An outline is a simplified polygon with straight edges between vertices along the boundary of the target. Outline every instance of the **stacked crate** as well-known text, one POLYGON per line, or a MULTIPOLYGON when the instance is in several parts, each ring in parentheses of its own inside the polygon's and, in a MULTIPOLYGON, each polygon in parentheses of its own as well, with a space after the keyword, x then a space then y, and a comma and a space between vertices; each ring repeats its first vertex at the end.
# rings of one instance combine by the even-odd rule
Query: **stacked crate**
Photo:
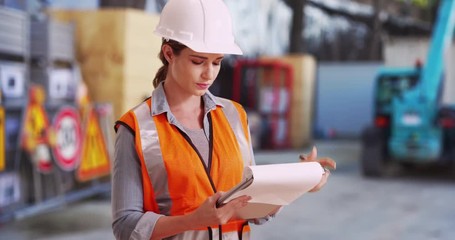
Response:
MULTIPOLYGON (((82 124, 84 113, 93 108, 82 108, 77 98, 77 90, 81 78, 79 68, 75 58, 74 25, 70 23, 64 23, 51 19, 40 19, 40 21, 29 21, 28 14, 0 7, 0 87, 1 93, 0 104, 0 224, 15 218, 24 217, 42 212, 94 195, 108 192, 110 188, 109 173, 110 169, 109 158, 105 157, 104 172, 88 176, 87 172, 93 170, 90 162, 84 162, 80 156, 84 153, 91 156, 91 152, 83 150, 82 143, 89 142, 85 136, 96 137, 97 143, 87 148, 104 146, 103 133, 97 127, 98 119, 94 111, 89 112, 92 117, 82 124), (85 171, 85 180, 78 179, 80 168, 85 171)), ((108 107, 102 108, 104 122, 112 115, 108 107)))
POLYGON ((0 6, 0 63, 1 89, 2 101, 5 107, 18 108, 22 108, 24 103, 26 102, 26 93, 28 81, 27 70, 27 64, 29 52, 28 19, 26 14, 17 10, 5 8, 0 6))
MULTIPOLYGON (((30 75, 31 83, 40 86, 44 91, 45 98, 44 107, 50 125, 56 116, 62 108, 71 107, 76 108, 76 94, 79 81, 76 74, 77 68, 74 51, 74 27, 72 24, 59 22, 49 18, 46 18, 38 21, 31 21, 30 26, 30 75)), ((33 181, 34 185, 33 190, 34 193, 32 201, 36 203, 59 196, 63 194, 74 187, 74 178, 71 172, 60 169, 56 163, 55 154, 53 154, 52 169, 45 172, 40 168, 34 167, 33 172, 34 177, 33 181)), ((50 143, 46 142, 45 144, 47 148, 51 149, 50 143)))
POLYGON ((78 80, 75 76, 76 67, 74 51, 74 27, 72 24, 59 22, 51 19, 40 21, 32 22, 30 27, 31 37, 31 78, 32 82, 42 85, 46 93, 46 107, 51 110, 67 104, 74 104, 76 95, 78 80))
POLYGON ((0 94, 0 138, 4 141, 0 141, 0 175, 0 217, 4 211, 14 209, 18 202, 22 199, 21 186, 21 177, 19 172, 20 164, 20 153, 19 148, 20 138, 22 130, 21 125, 24 110, 27 100, 28 76, 29 43, 28 18, 26 13, 21 11, 7 8, 0 6, 0 94))

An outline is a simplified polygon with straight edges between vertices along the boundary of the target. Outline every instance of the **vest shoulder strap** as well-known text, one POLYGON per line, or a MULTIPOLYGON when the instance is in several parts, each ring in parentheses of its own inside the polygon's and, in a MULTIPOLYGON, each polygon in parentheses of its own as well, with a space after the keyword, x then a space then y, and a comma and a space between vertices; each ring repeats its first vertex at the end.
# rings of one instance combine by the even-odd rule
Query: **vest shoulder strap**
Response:
MULTIPOLYGON (((142 103, 132 109, 123 115, 120 119, 115 122, 114 127, 115 132, 117 132, 120 125, 124 126, 125 127, 134 135, 135 135, 136 126, 135 121, 135 116, 133 111, 140 105, 144 103, 142 101, 142 103)), ((147 98, 145 101, 149 106, 150 108, 151 104, 151 98, 147 98)))
POLYGON ((126 112, 121 118, 115 122, 114 128, 115 132, 117 132, 120 126, 120 125, 126 127, 134 136, 135 132, 134 115, 130 112, 126 112))
POLYGON ((248 142, 249 140, 248 127, 248 121, 247 114, 245 110, 242 105, 234 101, 227 99, 219 97, 217 97, 218 101, 222 103, 225 107, 223 110, 227 116, 230 122, 230 123, 235 131, 236 127, 240 127, 247 138, 248 142), (239 115, 238 116, 240 120, 240 126, 236 126, 237 122, 232 120, 235 115, 239 115))

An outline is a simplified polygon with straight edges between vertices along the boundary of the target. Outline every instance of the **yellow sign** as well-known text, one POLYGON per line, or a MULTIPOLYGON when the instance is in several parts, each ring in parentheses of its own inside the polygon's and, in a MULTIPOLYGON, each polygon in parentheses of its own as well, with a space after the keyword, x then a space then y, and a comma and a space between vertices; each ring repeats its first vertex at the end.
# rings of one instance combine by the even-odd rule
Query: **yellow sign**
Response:
POLYGON ((46 112, 43 106, 44 104, 45 96, 44 89, 38 85, 30 85, 29 101, 25 117, 25 125, 22 140, 22 146, 29 155, 32 162, 41 173, 50 173, 52 170, 52 162, 48 134, 49 123, 46 112))
POLYGON ((79 181, 85 181, 94 179, 103 176, 110 174, 110 165, 108 152, 105 145, 103 134, 99 125, 96 113, 93 107, 88 114, 86 123, 84 131, 85 131, 82 150, 82 159, 76 174, 79 181))
POLYGON ((5 168, 5 123, 4 125, 5 119, 4 110, 1 106, 0 109, 0 172, 4 170, 5 168))

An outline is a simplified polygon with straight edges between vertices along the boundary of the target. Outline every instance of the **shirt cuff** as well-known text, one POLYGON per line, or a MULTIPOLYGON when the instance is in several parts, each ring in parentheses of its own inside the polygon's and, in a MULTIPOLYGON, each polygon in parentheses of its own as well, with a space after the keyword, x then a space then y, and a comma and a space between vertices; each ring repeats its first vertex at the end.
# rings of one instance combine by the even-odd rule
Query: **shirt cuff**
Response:
POLYGON ((258 218, 249 220, 249 222, 254 224, 257 225, 261 225, 273 219, 278 213, 282 211, 283 206, 281 206, 274 214, 268 215, 262 218, 258 218))
POLYGON ((162 215, 157 214, 153 212, 146 212, 139 220, 130 237, 129 240, 137 240, 150 239, 152 235, 155 225, 157 221, 162 215))

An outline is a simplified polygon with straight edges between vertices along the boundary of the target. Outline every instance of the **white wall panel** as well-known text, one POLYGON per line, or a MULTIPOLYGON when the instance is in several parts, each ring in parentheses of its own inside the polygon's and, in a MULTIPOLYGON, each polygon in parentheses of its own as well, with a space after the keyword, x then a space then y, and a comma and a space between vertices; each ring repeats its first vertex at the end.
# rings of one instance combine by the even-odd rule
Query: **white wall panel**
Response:
MULTIPOLYGON (((391 38, 385 43, 384 50, 384 55, 385 65, 393 67, 409 66, 413 66, 418 58, 425 64, 429 43, 428 38, 391 38)), ((442 98, 443 103, 446 104, 455 105, 455 42, 447 52, 446 57, 446 65, 445 63, 446 70, 445 75, 446 73, 442 98)))

